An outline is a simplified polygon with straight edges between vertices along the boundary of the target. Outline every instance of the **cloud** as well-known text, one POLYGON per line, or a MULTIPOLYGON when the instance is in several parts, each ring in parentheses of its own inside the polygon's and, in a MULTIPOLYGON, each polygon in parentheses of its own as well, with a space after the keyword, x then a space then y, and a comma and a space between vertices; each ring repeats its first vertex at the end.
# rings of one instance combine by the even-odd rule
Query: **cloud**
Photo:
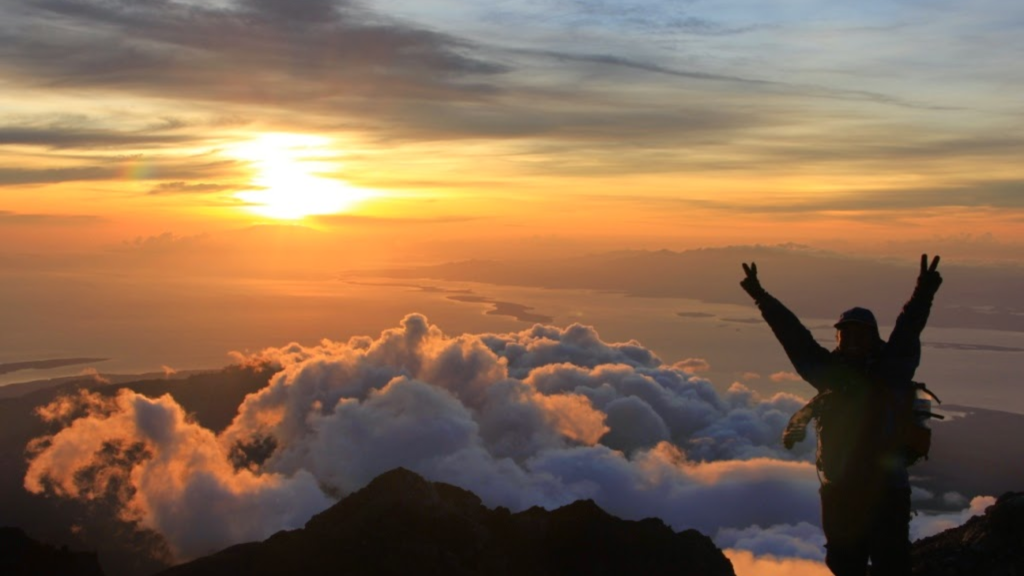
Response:
POLYGON ((97 147, 108 148, 145 146, 150 147, 167 144, 179 144, 190 140, 187 136, 171 134, 118 132, 110 130, 87 129, 56 125, 47 127, 25 126, 0 126, 0 145, 19 145, 42 146, 53 148, 92 148, 97 147))
MULTIPOLYGON (((943 208, 1020 209, 1024 204, 1020 191, 1024 183, 1019 180, 993 179, 970 181, 944 186, 887 188, 883 190, 844 190, 828 195, 820 194, 789 198, 785 202, 748 200, 739 205, 727 201, 687 198, 683 200, 663 197, 623 196, 601 196, 602 201, 610 201, 617 198, 620 202, 643 203, 654 206, 675 206, 682 204, 692 207, 783 216, 805 217, 809 213, 847 213, 852 217, 860 217, 866 209, 880 214, 943 208)), ((800 159, 810 162, 840 161, 867 163, 896 158, 925 161, 963 157, 983 153, 986 157, 995 158, 1019 155, 1024 149, 1024 140, 995 142, 984 144, 971 140, 957 145, 951 144, 941 145, 934 142, 903 142, 898 150, 875 149, 871 147, 859 147, 843 142, 817 143, 815 149, 804 152, 798 149, 788 150, 786 157, 779 155, 777 161, 800 159), (982 149, 974 150, 972 144, 982 149)), ((769 150, 759 150, 763 160, 768 160, 774 153, 769 150)), ((956 243, 956 238, 946 238, 945 243, 956 243)))
POLYGON ((609 28, 618 31, 625 29, 635 31, 649 38, 660 33, 676 34, 680 33, 705 36, 738 34, 759 28, 758 24, 733 26, 716 20, 690 15, 682 3, 668 4, 646 1, 588 2, 556 0, 544 3, 544 12, 534 13, 505 6, 489 8, 489 19, 499 19, 512 25, 534 27, 556 25, 566 28, 609 28))
POLYGON ((0 167, 0 186, 16 186, 28 184, 49 184, 73 181, 85 181, 108 180, 116 179, 120 173, 116 167, 104 166, 86 166, 82 167, 52 168, 46 169, 18 168, 8 168, 0 167))
POLYGON ((22 168, 0 167, 0 187, 85 181, 146 180, 180 179, 185 180, 239 176, 245 166, 241 162, 230 160, 200 159, 188 156, 136 154, 128 156, 97 156, 91 159, 92 164, 84 166, 69 166, 54 168, 22 168))
POLYGON ((185 194, 212 194, 241 189, 236 185, 227 185, 211 183, 196 183, 192 184, 181 181, 165 182, 158 185, 151 189, 148 194, 152 195, 185 194))
POLYGON ((208 241, 209 237, 203 234, 190 236, 180 236, 170 232, 164 232, 158 235, 146 236, 138 236, 130 241, 124 241, 113 250, 143 258, 150 258, 163 254, 185 251, 194 251, 208 241))
POLYGON ((522 53, 560 60, 564 60, 582 63, 625 68, 688 79, 736 83, 757 86, 769 86, 776 83, 755 79, 697 71, 676 69, 648 62, 641 61, 610 54, 594 54, 533 50, 523 50, 522 53))
MULTIPOLYGON (((714 538, 715 544, 722 548, 733 563, 737 576, 787 575, 791 574, 826 575, 831 574, 823 564, 825 556, 825 537, 819 525, 808 521, 794 524, 777 524, 763 528, 759 525, 737 528, 728 527, 719 529, 714 538)), ((962 496, 950 493, 948 503, 961 503, 967 507, 956 512, 941 514, 919 513, 911 519, 910 532, 912 541, 961 525, 973 516, 983 514, 986 507, 993 505, 996 499, 986 496, 980 496, 972 499, 968 507, 962 496)), ((933 496, 926 491, 914 488, 914 502, 929 499, 933 496)))
POLYGON ((778 383, 785 382, 802 382, 803 380, 799 375, 793 372, 784 371, 780 371, 770 375, 770 379, 774 382, 778 383))
POLYGON ((266 538, 278 529, 298 528, 313 514, 330 504, 330 500, 320 491, 312 474, 304 471, 285 477, 271 473, 255 474, 247 469, 234 470, 226 450, 213 433, 190 421, 181 407, 168 394, 154 400, 124 389, 114 398, 104 399, 84 393, 79 398, 80 406, 45 412, 49 418, 64 416, 75 410, 85 410, 89 415, 78 419, 52 437, 34 441, 29 450, 37 450, 25 477, 25 489, 37 493, 45 490, 64 497, 92 500, 112 494, 121 501, 120 518, 163 534, 177 557, 190 557, 209 553, 233 543, 266 538))
POLYGON ((966 351, 1010 352, 1024 352, 1024 348, 1008 346, 1003 346, 980 344, 957 343, 945 342, 923 342, 922 346, 940 349, 946 349, 966 351))
POLYGON ((858 101, 914 109, 939 110, 955 110, 959 108, 934 105, 905 99, 887 94, 863 90, 842 89, 825 86, 786 82, 749 76, 742 76, 681 69, 650 62, 609 54, 587 53, 576 53, 535 50, 522 50, 523 53, 580 63, 617 67, 685 79, 735 84, 749 89, 754 88, 764 92, 782 91, 807 98, 858 101))
MULTIPOLYGON (((544 170, 577 171, 666 171, 693 156, 673 152, 683 143, 691 147, 696 137, 738 133, 778 123, 748 106, 707 106, 707 90, 721 92, 722 86, 702 87, 682 100, 675 89, 672 97, 629 107, 603 94, 621 90, 625 73, 663 77, 655 82, 726 83, 761 92, 759 98, 776 98, 780 83, 699 70, 683 70, 655 61, 618 55, 514 50, 485 45, 371 12, 351 2, 320 0, 289 4, 273 0, 249 0, 221 8, 182 2, 149 3, 49 0, 8 10, 4 16, 18 24, 0 30, 0 64, 10 78, 28 83, 171 98, 203 104, 210 102, 260 106, 269 116, 284 111, 293 126, 305 123, 320 130, 361 128, 387 134, 389 138, 540 137, 599 143, 607 150, 589 149, 596 161, 576 166, 567 161, 564 145, 535 151, 560 156, 544 170), (549 69, 555 60, 564 70, 545 87, 513 77, 519 68, 549 69), (596 69, 602 88, 592 93, 566 84, 563 78, 580 76, 593 82, 596 69), (624 137, 647 141, 639 152, 619 146, 624 137)), ((158 144, 188 139, 181 133, 162 131, 121 132, 73 127, 46 130, 13 127, 9 138, 48 146, 158 144)), ((706 32, 726 30, 701 19, 689 18, 675 25, 706 32)))
POLYGON ((710 313, 704 312, 697 312, 688 311, 684 312, 677 312, 676 315, 680 317, 689 318, 713 318, 716 316, 710 313))
POLYGON ((709 371, 711 367, 710 363, 706 360, 702 358, 689 358, 676 362, 673 367, 684 371, 693 373, 709 371))
POLYGON ((403 226, 426 226, 452 224, 475 221, 483 218, 479 216, 447 216, 425 217, 377 216, 371 216, 355 214, 339 214, 316 215, 311 216, 310 220, 330 226, 354 226, 369 227, 398 225, 403 226))
POLYGON ((756 317, 733 318, 729 317, 724 317, 720 319, 724 322, 758 325, 762 324, 764 322, 762 318, 756 317))
MULTIPOLYGON (((984 514, 986 508, 995 504, 995 497, 989 496, 979 496, 972 498, 968 507, 957 512, 940 514, 920 513, 911 518, 910 531, 912 541, 931 536, 948 529, 961 525, 974 516, 984 514)), ((965 499, 960 494, 948 493, 943 497, 948 504, 961 504, 965 499)))
POLYGON ((956 492, 946 492, 942 497, 943 503, 952 507, 957 507, 962 508, 966 507, 969 503, 965 496, 956 492))
POLYGON ((246 362, 274 366, 278 370, 263 389, 245 398, 232 424, 218 435, 195 424, 169 395, 153 399, 124 390, 112 399, 86 394, 60 400, 45 410, 64 429, 33 442, 25 488, 76 499, 115 498, 121 518, 164 535, 177 558, 190 558, 233 543, 260 538, 293 527, 388 469, 403 466, 434 480, 450 482, 479 493, 487 505, 521 510, 534 504, 551 508, 588 497, 612 513, 629 519, 658 516, 677 529, 692 527, 713 534, 721 530, 818 522, 818 497, 811 442, 792 453, 780 447, 781 430, 803 399, 783 394, 765 398, 738 384, 721 394, 707 381, 663 362, 639 342, 606 343, 591 326, 535 326, 521 332, 448 335, 415 313, 378 337, 358 336, 342 343, 326 340, 315 346, 289 345, 238 358, 246 362))
MULTIPOLYGON (((50 214, 26 212, 12 212, 8 210, 0 210, 0 225, 8 224, 27 225, 63 225, 71 225, 73 226, 98 223, 104 221, 104 217, 93 214, 50 214)), ((2 178, 2 170, 0 170, 0 178, 2 178)), ((0 186, 4 186, 1 181, 0 186)))
POLYGON ((504 72, 504 66, 463 55, 470 44, 453 37, 401 23, 356 7, 352 2, 325 0, 286 2, 278 0, 245 0, 225 7, 185 2, 136 3, 122 0, 98 1, 49 0, 6 10, 7 17, 18 24, 0 28, 0 61, 10 78, 25 78, 55 86, 125 91, 208 101, 267 104, 304 103, 335 108, 360 98, 384 99, 407 98, 475 99, 489 88, 462 79, 504 72))
MULTIPOLYGON (((801 443, 793 453, 781 448, 779 438, 788 418, 806 400, 786 393, 763 397, 738 382, 721 394, 709 382, 661 360, 638 342, 609 343, 588 326, 536 326, 519 332, 447 335, 421 315, 413 314, 377 337, 357 336, 343 342, 325 340, 312 347, 294 343, 238 358, 242 361, 276 369, 264 388, 244 398, 231 425, 218 434, 197 425, 169 395, 151 399, 126 389, 111 398, 85 391, 58 399, 38 412, 59 431, 30 442, 26 489, 72 499, 115 501, 121 519, 162 534, 176 558, 184 559, 302 525, 310 517, 387 470, 401 465, 434 480, 449 482, 477 492, 487 505, 520 510, 536 505, 552 508, 589 497, 613 514, 630 519, 659 517, 676 529, 695 528, 714 536, 721 546, 752 555, 749 562, 800 566, 822 557, 817 478, 812 462, 814 441, 801 443)), ((993 500, 979 496, 964 512, 916 517, 911 527, 916 538, 962 522, 993 500)))
MULTIPOLYGON (((928 204, 929 198, 1018 207, 1019 180, 998 167, 1019 156, 1024 142, 1019 137, 985 134, 991 122, 973 116, 1005 105, 978 93, 979 79, 962 82, 965 92, 929 91, 929 79, 869 90, 878 75, 829 57, 809 67, 790 68, 792 41, 819 45, 821 22, 747 21, 747 16, 702 8, 684 11, 641 1, 618 6, 571 3, 461 8, 458 18, 446 17, 446 6, 319 0, 242 0, 227 3, 46 0, 5 6, 0 31, 0 74, 26 96, 17 99, 26 110, 48 105, 46 99, 33 100, 37 89, 73 100, 83 93, 138 102, 147 111, 134 117, 171 116, 166 122, 137 129, 112 129, 134 120, 111 116, 104 125, 18 125, 0 129, 0 142, 53 147, 167 146, 211 137, 210 130, 191 130, 174 115, 226 109, 253 119, 253 128, 301 130, 356 135, 362 147, 388 149, 387 159, 401 153, 392 141, 420 141, 433 148, 439 140, 487 138, 504 140, 505 145, 484 153, 499 172, 559 175, 649 174, 706 171, 713 174, 778 175, 781 167, 807 164, 813 172, 893 173, 912 161, 920 182, 940 172, 947 183, 976 177, 1007 180, 997 184, 983 182, 942 189, 905 191, 849 190, 836 203, 847 217, 860 217, 863 210, 914 210, 898 206, 928 204), (397 10, 425 23, 389 16, 384 10, 397 10), (956 110, 955 104, 970 101, 978 110, 956 110), (574 51, 564 50, 566 35, 573 37, 574 51), (734 34, 727 47, 715 36, 734 34), (994 164, 979 171, 977 161, 994 164)), ((832 29, 830 40, 852 48, 854 42, 870 42, 878 57, 871 62, 896 62, 886 32, 895 16, 887 13, 852 29, 832 29)), ((763 203, 702 202, 699 198, 683 198, 687 206, 798 216, 831 209, 818 193, 780 208, 776 194, 763 203)), ((348 164, 349 172, 386 186, 405 186, 376 170, 359 170, 358 160, 348 164)), ((438 174, 422 174, 408 178, 435 181, 438 174)), ((861 54, 861 50, 821 51, 830 54, 861 54)), ((446 143, 448 157, 460 155, 446 143)), ((238 136, 221 131, 211 138, 238 136)))
POLYGON ((820 527, 809 523, 800 523, 795 525, 777 525, 763 529, 757 526, 753 526, 741 529, 729 528, 720 529, 714 539, 717 545, 723 548, 742 550, 752 553, 759 557, 768 556, 779 558, 797 558, 822 562, 825 558, 824 546, 826 538, 820 527))

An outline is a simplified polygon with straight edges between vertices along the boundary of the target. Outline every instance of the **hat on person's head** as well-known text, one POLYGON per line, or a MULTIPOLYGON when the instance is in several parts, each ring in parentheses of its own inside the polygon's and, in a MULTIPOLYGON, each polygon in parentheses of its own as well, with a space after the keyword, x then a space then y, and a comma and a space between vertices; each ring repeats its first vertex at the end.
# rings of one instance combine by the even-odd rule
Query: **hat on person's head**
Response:
POLYGON ((865 308, 859 307, 855 307, 843 312, 834 326, 838 329, 844 325, 853 323, 867 325, 873 327, 877 330, 878 326, 875 318, 872 312, 865 308))

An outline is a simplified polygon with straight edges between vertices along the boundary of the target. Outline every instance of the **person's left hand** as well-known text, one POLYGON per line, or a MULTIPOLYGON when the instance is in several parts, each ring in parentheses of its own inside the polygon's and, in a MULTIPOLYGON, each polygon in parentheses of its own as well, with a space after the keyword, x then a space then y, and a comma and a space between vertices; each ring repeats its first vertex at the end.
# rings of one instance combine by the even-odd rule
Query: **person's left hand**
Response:
POLYGON ((793 449, 794 445, 802 441, 806 438, 806 428, 802 427, 794 429, 787 428, 784 432, 783 439, 783 443, 786 449, 793 449))
POLYGON ((921 254, 920 271, 917 281, 918 288, 925 290, 932 294, 936 293, 943 280, 937 269, 940 259, 939 255, 935 255, 930 265, 928 263, 928 258, 927 254, 921 254))

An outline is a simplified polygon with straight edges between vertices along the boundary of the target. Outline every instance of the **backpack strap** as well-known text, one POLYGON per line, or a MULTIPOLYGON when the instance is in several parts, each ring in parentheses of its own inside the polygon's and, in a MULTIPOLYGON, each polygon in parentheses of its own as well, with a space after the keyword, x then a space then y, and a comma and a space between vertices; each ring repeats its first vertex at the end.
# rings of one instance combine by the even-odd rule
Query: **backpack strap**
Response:
POLYGON ((939 404, 942 404, 942 402, 934 392, 927 388, 927 386, 923 383, 917 382, 911 382, 915 389, 925 392, 927 394, 939 404))

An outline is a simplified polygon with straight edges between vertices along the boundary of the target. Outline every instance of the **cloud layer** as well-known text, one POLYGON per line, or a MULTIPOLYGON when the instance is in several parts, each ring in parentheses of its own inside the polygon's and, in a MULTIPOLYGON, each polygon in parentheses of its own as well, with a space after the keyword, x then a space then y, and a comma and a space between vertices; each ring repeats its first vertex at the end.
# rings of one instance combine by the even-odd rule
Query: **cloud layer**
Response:
POLYGON ((117 496, 122 518, 164 534, 178 558, 193 557, 236 542, 264 537, 280 529, 293 527, 388 469, 402 465, 430 478, 460 485, 479 493, 488 505, 523 509, 532 505, 559 506, 580 498, 592 498, 613 513, 630 518, 660 516, 677 528, 695 527, 710 533, 723 526, 742 528, 752 524, 813 522, 817 515, 816 480, 807 449, 794 455, 782 451, 777 441, 787 416, 801 401, 787 394, 765 399, 738 385, 722 396, 709 383, 677 367, 667 366, 638 342, 606 343, 592 328, 576 324, 564 329, 539 325, 519 333, 449 336, 417 314, 376 338, 362 337, 310 347, 293 344, 244 358, 248 362, 271 363, 281 368, 264 389, 245 398, 232 425, 218 435, 193 423, 170 395, 152 400, 126 390, 110 400, 91 395, 63 399, 42 412, 47 418, 67 424, 58 434, 36 440, 25 484, 28 490, 84 499, 117 496))
POLYGON ((218 435, 194 423, 169 394, 153 400, 124 389, 112 399, 88 393, 62 398, 39 412, 43 418, 64 425, 56 434, 33 441, 26 489, 80 499, 113 498, 123 519, 163 534, 174 554, 182 560, 301 525, 312 515, 388 470, 401 465, 432 479, 460 485, 479 494, 487 505, 521 510, 534 505, 554 507, 588 497, 615 515, 634 519, 658 516, 677 529, 694 528, 717 536, 726 546, 759 554, 819 559, 817 476, 810 461, 814 442, 804 442, 794 454, 782 449, 778 439, 789 415, 804 401, 782 393, 767 399, 736 383, 723 395, 683 366, 668 366, 638 342, 607 343, 589 326, 538 326, 516 333, 447 335, 421 315, 411 314, 376 338, 363 336, 309 347, 293 344, 238 359, 279 368, 266 387, 244 399, 232 424, 218 435))

